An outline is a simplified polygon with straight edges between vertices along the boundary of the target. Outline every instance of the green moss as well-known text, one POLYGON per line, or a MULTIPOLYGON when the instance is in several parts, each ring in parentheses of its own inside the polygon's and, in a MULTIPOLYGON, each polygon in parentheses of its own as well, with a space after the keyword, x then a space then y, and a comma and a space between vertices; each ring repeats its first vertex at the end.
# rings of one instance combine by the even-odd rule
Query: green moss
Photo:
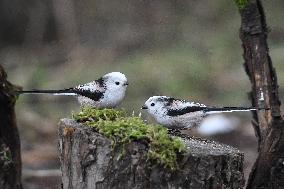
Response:
POLYGON ((246 7, 246 6, 249 2, 249 0, 234 0, 239 9, 241 10, 246 7))
POLYGON ((126 115, 127 114, 123 111, 120 111, 112 109, 104 109, 100 110, 88 107, 83 107, 79 113, 73 113, 72 117, 78 122, 84 123, 85 122, 96 122, 100 120, 113 121, 117 119, 118 118, 125 117, 126 115))
POLYGON ((147 155, 149 160, 153 160, 160 164, 173 170, 178 169, 177 158, 177 154, 185 152, 185 148, 184 144, 180 138, 176 137, 172 137, 168 136, 167 129, 161 126, 157 125, 153 125, 145 124, 141 118, 136 116, 127 116, 125 112, 117 110, 111 109, 105 109, 99 110, 85 107, 77 114, 73 114, 73 118, 78 122, 80 122, 88 126, 94 127, 100 133, 105 136, 109 138, 113 141, 113 145, 120 144, 124 145, 134 140, 145 139, 149 141, 149 150, 147 155))

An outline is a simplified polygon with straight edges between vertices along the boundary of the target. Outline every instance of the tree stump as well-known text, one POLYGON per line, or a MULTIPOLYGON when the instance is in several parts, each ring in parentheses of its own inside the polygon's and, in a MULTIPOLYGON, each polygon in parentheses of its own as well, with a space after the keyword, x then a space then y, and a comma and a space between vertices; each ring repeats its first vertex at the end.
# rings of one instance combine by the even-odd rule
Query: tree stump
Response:
POLYGON ((243 166, 243 153, 233 147, 206 140, 189 138, 184 140, 187 147, 187 153, 178 158, 179 169, 175 171, 166 168, 161 165, 148 161, 146 155, 148 146, 146 141, 134 141, 124 146, 119 145, 113 146, 111 140, 94 131, 91 127, 84 126, 76 122, 72 119, 62 119, 59 123, 59 146, 62 175, 62 185, 64 189, 98 189, 119 188, 124 189, 167 188, 218 189, 238 189, 244 187, 243 166))

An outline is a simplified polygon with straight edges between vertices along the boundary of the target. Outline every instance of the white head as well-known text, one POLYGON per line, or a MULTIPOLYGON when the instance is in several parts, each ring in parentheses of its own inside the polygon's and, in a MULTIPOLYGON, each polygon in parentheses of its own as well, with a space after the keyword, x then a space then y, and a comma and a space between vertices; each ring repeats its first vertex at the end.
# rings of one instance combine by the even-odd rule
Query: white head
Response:
POLYGON ((146 109, 150 115, 151 115, 155 118, 162 117, 160 116, 165 116, 167 112, 167 109, 171 102, 173 98, 168 97, 164 96, 153 96, 149 98, 142 107, 142 109, 146 109))
POLYGON ((102 78, 105 86, 108 90, 117 91, 123 90, 125 91, 127 87, 128 83, 127 79, 125 75, 119 72, 110 72, 112 73, 105 74, 102 78))
POLYGON ((118 105, 123 99, 125 95, 126 89, 128 85, 128 83, 127 79, 125 75, 119 72, 110 72, 112 73, 105 74, 100 80, 101 83, 106 90, 104 96, 104 100, 106 104, 108 104, 109 107, 114 107, 118 105))

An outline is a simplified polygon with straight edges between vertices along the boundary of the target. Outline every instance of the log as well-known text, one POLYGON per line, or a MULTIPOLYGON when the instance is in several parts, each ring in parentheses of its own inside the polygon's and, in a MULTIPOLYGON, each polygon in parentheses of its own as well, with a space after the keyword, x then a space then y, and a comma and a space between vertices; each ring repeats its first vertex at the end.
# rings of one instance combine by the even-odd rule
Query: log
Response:
POLYGON ((65 189, 100 189, 113 188, 130 189, 134 188, 138 189, 151 188, 185 188, 202 189, 208 188, 213 189, 218 188, 227 189, 238 189, 244 187, 243 165, 244 155, 238 150, 232 147, 211 141, 191 138, 183 139, 187 147, 187 153, 180 155, 178 163, 179 169, 174 171, 149 161, 146 156, 148 146, 146 141, 133 141, 123 146, 119 145, 113 146, 111 140, 103 136, 90 127, 84 126, 71 119, 64 118, 59 123, 59 146, 62 176, 62 187, 65 189), (122 154, 122 148, 124 148, 124 153, 122 154))

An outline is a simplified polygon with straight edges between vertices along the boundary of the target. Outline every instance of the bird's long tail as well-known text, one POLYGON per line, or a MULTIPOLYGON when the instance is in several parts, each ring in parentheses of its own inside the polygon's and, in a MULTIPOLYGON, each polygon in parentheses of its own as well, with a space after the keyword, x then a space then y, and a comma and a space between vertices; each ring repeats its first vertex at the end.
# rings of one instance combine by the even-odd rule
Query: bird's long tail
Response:
POLYGON ((208 107, 203 111, 206 112, 208 114, 220 113, 225 112, 233 112, 250 111, 265 110, 269 110, 269 108, 265 108, 253 107, 220 107, 222 108, 214 107, 208 107))
POLYGON ((71 89, 55 90, 40 90, 34 89, 36 90, 29 90, 17 91, 17 94, 45 94, 60 95, 68 95, 73 96, 78 95, 74 92, 75 91, 71 89))

